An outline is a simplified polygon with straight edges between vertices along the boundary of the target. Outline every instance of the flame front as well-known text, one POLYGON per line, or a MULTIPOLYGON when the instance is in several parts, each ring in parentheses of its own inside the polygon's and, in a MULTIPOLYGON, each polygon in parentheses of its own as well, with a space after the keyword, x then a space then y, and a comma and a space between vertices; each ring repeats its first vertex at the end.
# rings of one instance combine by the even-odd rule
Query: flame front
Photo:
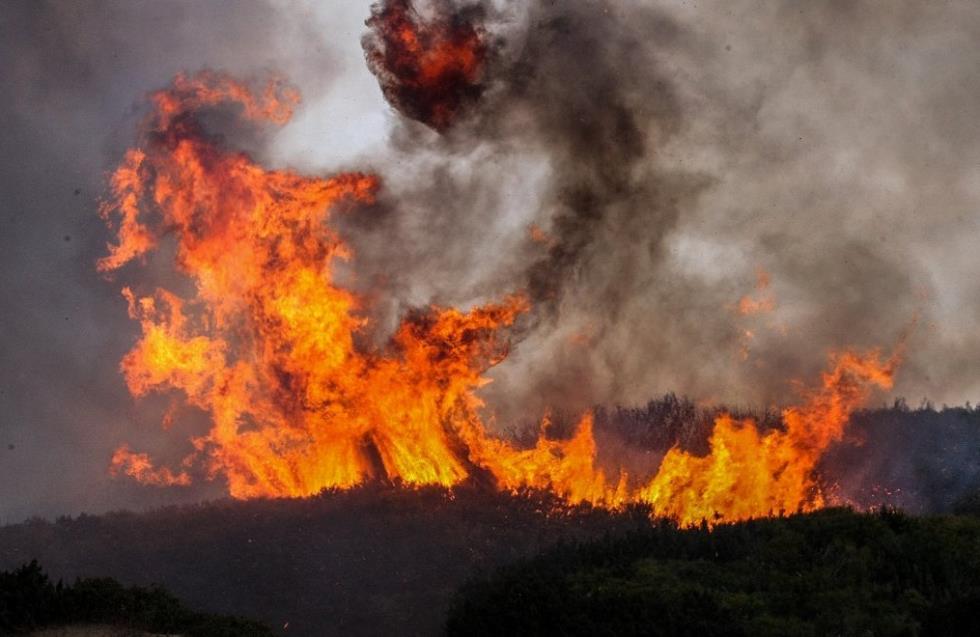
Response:
POLYGON ((852 412, 864 403, 873 387, 889 389, 900 358, 896 355, 883 362, 875 351, 865 357, 847 352, 835 357, 833 370, 823 374, 822 387, 810 393, 802 406, 785 409, 782 414, 784 428, 761 433, 752 419, 736 420, 725 414, 716 420, 709 442, 710 453, 702 458, 674 447, 664 458, 654 479, 639 492, 639 499, 650 504, 655 511, 687 523, 714 519, 735 520, 814 509, 824 505, 826 500, 814 478, 814 470, 827 447, 841 439, 852 412))
MULTIPOLYGON (((194 282, 194 295, 186 299, 164 289, 141 297, 124 288, 131 316, 142 324, 142 338, 121 363, 129 389, 135 396, 169 388, 183 391, 188 403, 210 413, 214 428, 194 443, 213 475, 224 475, 234 497, 311 495, 327 487, 349 487, 376 475, 413 484, 454 484, 467 476, 466 464, 454 450, 456 430, 468 427, 478 403, 471 392, 485 382, 480 373, 503 355, 496 330, 511 323, 526 304, 520 296, 466 313, 433 308, 402 324, 388 353, 358 353, 353 336, 366 322, 356 315, 358 299, 331 282, 332 262, 350 255, 326 222, 332 208, 345 199, 369 201, 378 181, 370 175, 346 174, 324 179, 262 169, 243 154, 224 152, 202 132, 197 114, 202 107, 232 104, 247 118, 283 122, 296 98, 272 85, 259 97, 228 77, 208 74, 178 79, 170 89, 152 95, 155 111, 147 123, 143 149, 130 151, 112 179, 113 197, 102 213, 119 216, 119 242, 98 267, 110 271, 154 249, 166 233, 176 242, 176 268, 194 282)), ((143 458, 141 475, 154 475, 143 458)))
POLYGON ((529 306, 521 294, 470 311, 433 307, 407 315, 384 350, 366 350, 355 337, 366 326, 357 297, 333 282, 334 260, 353 256, 327 222, 342 202, 370 201, 379 183, 374 176, 354 173, 321 178, 263 169, 243 153, 226 151, 202 129, 201 109, 234 107, 244 119, 281 124, 288 120, 299 95, 276 81, 259 93, 225 75, 206 73, 176 79, 171 87, 151 95, 154 110, 145 122, 141 148, 130 150, 110 180, 112 195, 100 212, 117 230, 118 241, 97 266, 106 273, 172 245, 175 270, 192 283, 192 293, 123 288, 131 317, 141 324, 142 336, 120 365, 133 396, 175 389, 189 405, 210 414, 210 431, 196 438, 180 472, 154 467, 148 456, 121 446, 112 459, 113 471, 155 485, 189 485, 193 468, 203 466, 209 478, 223 478, 235 498, 308 496, 327 488, 348 488, 373 478, 415 485, 456 485, 479 471, 491 475, 502 490, 529 487, 551 490, 571 503, 587 502, 610 507, 640 501, 683 522, 720 518, 729 520, 816 507, 825 503, 812 472, 825 448, 840 438, 851 411, 865 400, 872 386, 889 387, 897 360, 844 353, 803 406, 784 411, 785 428, 761 434, 753 422, 718 418, 706 457, 670 450, 652 481, 638 484, 619 469, 608 475, 598 464, 591 415, 585 415, 572 439, 555 441, 542 434, 534 447, 526 450, 488 434, 478 415, 482 403, 475 391, 488 382, 483 374, 507 355, 507 329, 529 306))

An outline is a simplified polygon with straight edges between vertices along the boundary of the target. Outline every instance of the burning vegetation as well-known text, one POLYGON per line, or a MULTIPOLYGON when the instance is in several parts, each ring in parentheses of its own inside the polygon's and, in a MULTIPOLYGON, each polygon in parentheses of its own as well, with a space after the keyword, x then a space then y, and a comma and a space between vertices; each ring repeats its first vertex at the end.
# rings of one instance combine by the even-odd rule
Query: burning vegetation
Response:
POLYGON ((470 16, 446 10, 444 6, 434 7, 435 15, 427 19, 418 13, 410 0, 384 0, 374 6, 367 24, 372 30, 371 35, 365 37, 363 44, 369 68, 377 77, 386 98, 401 113, 438 131, 445 130, 465 107, 479 98, 484 89, 482 81, 488 53, 487 34, 470 16))
MULTIPOLYGON (((112 470, 152 485, 189 484, 193 471, 224 480, 233 498, 309 496, 330 488, 349 488, 373 479, 412 485, 453 486, 484 475, 504 491, 530 487, 550 491, 569 504, 588 503, 615 508, 635 501, 683 523, 739 519, 818 508, 827 502, 813 471, 828 446, 841 438, 849 417, 875 387, 889 388, 899 358, 847 352, 835 356, 819 387, 805 392, 802 404, 783 411, 783 427, 762 434, 754 421, 724 415, 716 419, 707 456, 672 448, 650 479, 599 466, 591 414, 585 414, 569 439, 548 438, 546 420, 536 443, 528 449, 490 434, 479 414, 483 404, 476 391, 488 382, 484 372, 507 357, 510 329, 531 306, 521 292, 469 311, 433 306, 408 314, 384 348, 366 348, 356 337, 368 324, 360 298, 334 281, 335 262, 356 258, 330 225, 331 216, 373 199, 381 181, 374 175, 352 173, 323 178, 263 168, 245 154, 228 149, 205 130, 203 114, 212 109, 232 109, 246 122, 286 123, 300 96, 281 82, 273 81, 260 90, 219 73, 177 77, 172 85, 151 95, 152 111, 144 123, 139 147, 130 150, 111 178, 111 195, 100 212, 117 230, 118 240, 97 267, 108 274, 158 251, 154 259, 170 260, 176 274, 192 283, 189 294, 135 284, 122 289, 131 317, 141 324, 142 336, 120 365, 133 396, 172 390, 211 418, 210 431, 193 439, 181 471, 155 467, 148 456, 123 446, 113 455, 112 470)), ((456 50, 457 36, 436 36, 425 29, 401 42, 431 68, 413 81, 450 77, 460 70, 429 58, 431 50, 456 50)), ((397 2, 376 9, 374 20, 416 30, 409 4, 397 2)), ((423 112, 433 122, 446 122, 456 106, 436 103, 423 112)))

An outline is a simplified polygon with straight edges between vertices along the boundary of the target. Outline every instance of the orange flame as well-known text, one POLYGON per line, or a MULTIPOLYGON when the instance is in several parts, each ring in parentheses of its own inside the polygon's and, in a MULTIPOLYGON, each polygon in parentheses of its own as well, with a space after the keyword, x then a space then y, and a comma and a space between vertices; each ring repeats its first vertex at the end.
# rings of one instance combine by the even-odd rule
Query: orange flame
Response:
MULTIPOLYGON (((591 415, 584 416, 572 438, 559 441, 546 437, 547 419, 535 447, 523 450, 488 433, 477 413, 483 405, 475 391, 488 382, 483 373, 507 355, 506 331, 529 306, 521 294, 467 312, 435 306, 407 315, 384 350, 365 351, 354 338, 368 321, 358 314, 360 299, 332 281, 333 260, 353 257, 327 222, 343 201, 370 201, 379 181, 374 176, 350 173, 322 179, 263 169, 244 154, 223 150, 205 134, 196 115, 201 108, 237 107, 245 118, 282 124, 298 98, 294 91, 273 82, 259 95, 229 77, 210 73, 178 78, 172 87, 154 94, 141 150, 130 150, 110 180, 111 196, 100 212, 110 223, 118 219, 117 242, 97 267, 111 272, 156 250, 165 234, 173 240, 175 268, 193 284, 189 296, 158 288, 141 294, 124 287, 130 316, 140 323, 142 336, 120 365, 133 396, 175 389, 188 404, 211 415, 211 430, 193 440, 185 469, 201 462, 209 478, 223 478, 235 498, 307 496, 328 488, 347 488, 373 478, 416 484, 456 485, 479 471, 491 475, 501 489, 549 488, 571 503, 585 502, 612 507, 632 502, 650 503, 654 512, 689 522, 718 515, 727 520, 823 505, 813 474, 818 458, 841 434, 851 411, 864 400, 872 386, 888 387, 897 361, 844 353, 803 406, 784 411, 785 429, 760 433, 752 421, 717 420, 709 456, 697 457, 676 448, 668 453, 653 480, 634 485, 623 470, 608 475, 599 465, 591 415)), ((112 472, 158 486, 191 484, 191 474, 155 467, 148 456, 121 446, 112 458, 112 472)))
POLYGON ((833 370, 823 375, 821 389, 810 392, 804 405, 783 410, 783 428, 762 433, 751 419, 738 421, 726 415, 717 419, 709 441, 710 453, 702 458, 674 447, 664 458, 656 476, 640 493, 640 499, 650 504, 658 513, 675 518, 684 523, 721 519, 728 521, 814 509, 826 504, 812 473, 820 458, 832 443, 840 440, 852 412, 865 402, 873 386, 889 389, 899 360, 897 355, 882 363, 876 351, 866 356, 847 353, 836 356, 833 370))
POLYGON ((191 484, 191 478, 186 472, 174 473, 168 468, 155 468, 147 453, 133 453, 128 446, 124 445, 116 449, 111 460, 110 472, 114 477, 122 474, 127 475, 144 484, 159 486, 186 486, 191 484))
POLYGON ((553 245, 555 240, 545 230, 535 223, 531 223, 528 227, 528 235, 532 242, 542 245, 547 246, 553 245))
POLYGON ((757 294, 755 297, 748 295, 741 297, 736 307, 737 313, 741 315, 746 316, 758 314, 769 313, 775 310, 775 300, 770 291, 771 278, 768 272, 760 268, 756 272, 756 281, 755 290, 757 294))
POLYGON ((429 21, 422 21, 409 0, 385 0, 372 8, 372 17, 365 23, 373 29, 375 37, 364 40, 369 68, 377 77, 387 100, 405 115, 441 131, 449 126, 456 115, 467 103, 478 98, 482 91, 481 81, 487 51, 482 30, 457 15, 440 15, 429 21))
POLYGON ((176 241, 176 267, 194 282, 195 294, 186 299, 162 288, 140 298, 126 287, 130 315, 141 322, 142 337, 120 364, 132 395, 167 389, 181 390, 190 404, 211 413, 213 429, 194 443, 207 454, 209 474, 224 476, 234 497, 311 495, 327 487, 349 487, 374 476, 417 484, 455 484, 469 475, 466 462, 456 448, 460 431, 475 428, 478 401, 471 392, 486 382, 480 373, 500 360, 507 346, 497 335, 498 328, 512 323, 528 304, 520 295, 467 313, 435 307, 407 319, 398 330, 387 353, 358 353, 353 336, 366 322, 356 315, 358 299, 331 282, 331 262, 350 254, 326 223, 331 209, 344 199, 369 200, 378 182, 373 176, 351 174, 322 179, 262 169, 243 154, 224 152, 203 134, 195 115, 202 106, 238 105, 246 117, 279 122, 289 106, 272 87, 259 98, 229 77, 207 74, 179 80, 151 97, 156 110, 148 121, 144 150, 131 150, 111 180, 113 195, 102 214, 119 216, 119 242, 99 264, 100 270, 113 270, 153 249, 164 231, 176 241))

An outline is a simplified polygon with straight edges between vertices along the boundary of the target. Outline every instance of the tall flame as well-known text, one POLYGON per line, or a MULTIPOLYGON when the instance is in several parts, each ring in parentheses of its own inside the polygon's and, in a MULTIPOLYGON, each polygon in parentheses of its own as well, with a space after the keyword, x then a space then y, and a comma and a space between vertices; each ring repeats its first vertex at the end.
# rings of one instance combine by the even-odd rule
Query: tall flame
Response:
POLYGON ((193 466, 203 466, 210 478, 223 478, 235 498, 307 496, 328 488, 347 488, 373 478, 412 484, 455 485, 479 472, 491 475, 501 489, 550 488, 571 503, 586 502, 607 506, 646 501, 655 511, 689 523, 704 518, 736 519, 823 505, 812 471, 825 448, 840 437, 851 411, 863 402, 872 386, 888 387, 898 359, 881 362, 879 355, 843 354, 803 406, 784 411, 785 428, 761 434, 754 423, 723 417, 716 422, 709 455, 699 458, 679 449, 670 450, 654 478, 642 485, 620 471, 608 475, 598 464, 591 415, 585 415, 571 439, 554 441, 543 432, 535 446, 526 450, 489 434, 477 414, 483 405, 476 391, 488 382, 483 373, 507 355, 506 331, 529 306, 521 294, 470 311, 433 307, 407 315, 385 349, 367 350, 354 338, 366 323, 356 296, 333 282, 334 260, 353 257, 329 224, 330 216, 344 201, 370 201, 379 183, 375 176, 353 173, 321 178, 263 169, 245 154, 226 150, 204 132, 199 114, 205 108, 236 108, 243 119, 280 124, 288 120, 299 95, 276 81, 259 93, 229 77, 214 73, 178 77, 171 87, 153 94, 140 149, 131 149, 110 179, 111 196, 100 211, 116 227, 118 240, 97 266, 108 273, 173 243, 175 269, 192 283, 193 292, 183 296, 166 289, 139 292, 124 287, 131 317, 140 323, 142 335, 120 365, 133 396, 175 389, 189 405, 209 413, 211 430, 196 438, 180 472, 155 467, 148 456, 122 445, 113 457, 112 470, 155 485, 189 485, 193 466))

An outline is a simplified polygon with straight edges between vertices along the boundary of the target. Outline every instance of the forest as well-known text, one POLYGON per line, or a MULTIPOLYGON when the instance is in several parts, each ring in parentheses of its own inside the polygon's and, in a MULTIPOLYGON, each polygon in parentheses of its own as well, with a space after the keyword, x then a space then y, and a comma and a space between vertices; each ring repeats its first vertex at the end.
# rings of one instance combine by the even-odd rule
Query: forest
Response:
POLYGON ((125 587, 112 578, 79 578, 73 584, 53 583, 36 560, 12 571, 0 572, 0 634, 23 634, 37 629, 74 625, 108 625, 131 631, 187 635, 191 637, 264 637, 273 633, 257 622, 239 618, 190 611, 172 595, 160 587, 125 587))
POLYGON ((448 621, 448 635, 529 635, 802 636, 834 635, 847 636, 973 635, 980 616, 980 519, 967 516, 915 518, 887 508, 867 515, 844 509, 829 509, 812 513, 708 527, 681 529, 667 520, 622 537, 553 548, 541 556, 509 566, 489 578, 469 581, 454 598, 448 621))
MULTIPOLYGON (((485 624, 483 614, 531 622, 569 612, 578 626, 591 626, 580 614, 594 611, 622 633, 684 634, 684 617, 738 634, 806 634, 863 634, 927 634, 943 617, 953 621, 980 585, 977 569, 980 531, 972 515, 980 512, 980 413, 972 407, 937 409, 925 403, 914 409, 901 403, 855 414, 847 439, 830 451, 820 471, 826 488, 861 510, 897 503, 906 511, 859 514, 840 510, 686 531, 666 523, 651 524, 649 511, 640 506, 613 511, 585 506, 570 507, 542 492, 502 493, 479 481, 449 490, 376 483, 297 500, 212 501, 193 505, 28 520, 0 527, 0 570, 14 572, 36 559, 53 582, 113 578, 122 586, 166 590, 192 611, 244 617, 263 622, 275 634, 310 635, 440 634, 447 626, 457 634, 485 624), (613 595, 624 604, 612 618, 587 602, 593 596, 613 595), (526 604, 502 593, 519 579, 526 604), (580 612, 562 606, 564 598, 582 603, 580 612), (642 624, 656 614, 656 632, 642 624), (832 623, 846 617, 847 626, 832 623)), ((600 444, 618 444, 648 461, 674 444, 697 451, 717 410, 701 409, 691 401, 669 395, 639 407, 596 410, 596 434, 600 444)), ((572 418, 556 414, 549 435, 561 437, 572 418)), ((778 414, 755 414, 762 427, 779 427, 778 414)), ((535 625, 522 624, 519 632, 535 632, 535 625)))

